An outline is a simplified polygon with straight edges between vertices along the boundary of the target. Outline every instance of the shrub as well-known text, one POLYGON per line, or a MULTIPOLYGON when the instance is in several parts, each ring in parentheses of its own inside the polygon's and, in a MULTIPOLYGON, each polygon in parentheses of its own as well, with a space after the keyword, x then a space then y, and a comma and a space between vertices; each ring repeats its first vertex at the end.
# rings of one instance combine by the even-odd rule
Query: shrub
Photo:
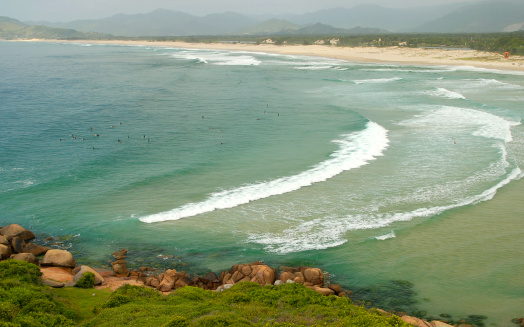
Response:
POLYGON ((113 294, 107 302, 102 305, 103 308, 113 308, 118 307, 124 304, 132 302, 132 300, 130 296, 119 294, 113 294))
POLYGON ((184 317, 178 316, 174 316, 169 322, 163 325, 163 327, 184 327, 189 325, 189 324, 188 320, 184 317))
POLYGON ((3 301, 1 302, 0 303, 0 321, 13 321, 11 320, 15 317, 16 307, 12 304, 8 302, 3 301))
POLYGON ((0 261, 0 280, 7 279, 14 279, 23 282, 30 283, 35 285, 39 283, 39 278, 42 274, 38 266, 24 261, 12 260, 11 259, 4 261, 0 261))
POLYGON ((95 283, 95 276, 93 272, 88 271, 83 274, 83 276, 76 282, 75 286, 81 288, 85 288, 85 289, 89 288, 93 288, 95 283))

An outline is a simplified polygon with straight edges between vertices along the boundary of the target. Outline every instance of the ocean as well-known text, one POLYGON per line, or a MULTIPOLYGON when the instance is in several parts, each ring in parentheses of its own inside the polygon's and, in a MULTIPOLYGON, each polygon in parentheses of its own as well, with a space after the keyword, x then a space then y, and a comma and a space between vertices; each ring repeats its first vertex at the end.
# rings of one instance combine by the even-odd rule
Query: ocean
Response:
POLYGON ((221 271, 235 264, 261 260, 275 267, 308 265, 322 268, 334 281, 354 291, 354 296, 388 309, 419 311, 433 317, 450 314, 456 320, 472 315, 483 315, 485 325, 512 326, 511 319, 524 316, 524 206, 523 195, 524 139, 524 73, 467 67, 404 65, 348 62, 329 58, 146 46, 101 45, 74 43, 0 42, 0 225, 18 223, 42 237, 55 236, 83 263, 106 265, 112 251, 128 248, 128 266, 136 268, 146 265, 167 267, 194 272, 221 271))

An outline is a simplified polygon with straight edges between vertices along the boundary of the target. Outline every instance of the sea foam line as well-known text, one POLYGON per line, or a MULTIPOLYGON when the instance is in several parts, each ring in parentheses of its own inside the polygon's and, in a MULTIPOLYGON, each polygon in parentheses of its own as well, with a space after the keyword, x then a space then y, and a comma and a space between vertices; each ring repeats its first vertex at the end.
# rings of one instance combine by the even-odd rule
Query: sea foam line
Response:
POLYGON ((339 148, 331 154, 329 159, 318 164, 310 169, 296 175, 284 177, 269 181, 240 187, 211 194, 206 200, 196 203, 190 203, 166 212, 159 213, 139 218, 141 222, 151 223, 170 220, 176 220, 209 212, 219 209, 231 208, 254 201, 276 195, 285 194, 316 183, 325 181, 345 171, 358 168, 383 155, 383 151, 388 147, 389 143, 387 136, 387 130, 374 122, 368 122, 365 129, 354 133, 342 135, 342 139, 331 141, 338 144, 339 148))
POLYGON ((520 168, 517 167, 508 174, 506 178, 490 188, 477 195, 470 196, 451 204, 426 208, 425 207, 406 212, 375 214, 352 215, 344 218, 319 218, 309 221, 304 222, 297 226, 284 230, 279 233, 267 233, 261 234, 251 233, 248 237, 247 242, 252 242, 264 245, 266 251, 278 254, 283 254, 313 250, 320 250, 338 246, 348 242, 343 236, 349 231, 382 228, 389 226, 395 222, 404 221, 408 221, 418 217, 432 217, 452 209, 475 204, 492 199, 500 188, 508 184, 512 181, 523 178, 524 174, 520 168))

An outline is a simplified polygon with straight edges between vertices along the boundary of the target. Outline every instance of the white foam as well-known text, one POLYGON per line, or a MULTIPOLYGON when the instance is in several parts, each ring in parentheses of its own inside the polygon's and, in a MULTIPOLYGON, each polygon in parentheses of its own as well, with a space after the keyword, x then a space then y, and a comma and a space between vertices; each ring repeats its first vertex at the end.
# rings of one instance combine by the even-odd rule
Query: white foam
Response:
POLYGON ((468 83, 463 86, 469 87, 467 86, 474 88, 483 87, 487 87, 494 88, 492 87, 511 89, 522 89, 523 87, 519 85, 508 83, 502 82, 495 79, 485 79, 479 78, 481 79, 472 79, 464 80, 468 83))
POLYGON ((340 147, 330 155, 330 159, 320 163, 308 170, 293 176, 284 177, 269 181, 240 187, 211 194, 206 200, 196 203, 190 203, 166 212, 159 213, 140 218, 142 222, 150 223, 184 218, 194 216, 219 209, 231 208, 254 201, 272 196, 291 192, 316 183, 325 181, 345 171, 357 168, 367 164, 378 157, 383 155, 383 151, 388 147, 389 141, 387 137, 387 130, 373 122, 368 122, 366 128, 361 131, 341 136, 341 139, 332 141, 340 147))
POLYGON ((416 73, 446 73, 455 71, 456 70, 452 68, 438 69, 427 69, 427 67, 424 68, 426 69, 418 69, 396 68, 388 68, 362 69, 360 70, 371 72, 397 72, 416 73))
POLYGON ((394 232, 395 231, 391 231, 391 232, 386 234, 374 237, 377 240, 385 240, 393 238, 396 238, 396 236, 394 232))
POLYGON ((174 53, 170 53, 171 56, 178 59, 193 60, 201 63, 218 65, 239 66, 253 66, 260 65, 261 61, 252 56, 248 55, 238 55, 232 52, 224 51, 216 51, 194 50, 182 50, 174 53))
POLYGON ((420 208, 406 212, 397 212, 372 214, 352 215, 344 218, 330 217, 324 217, 301 223, 298 226, 287 229, 279 233, 250 234, 247 241, 265 245, 265 251, 272 252, 278 254, 284 254, 303 251, 324 249, 338 246, 347 242, 343 235, 349 231, 389 227, 393 222, 408 221, 420 217, 432 217, 452 209, 464 206, 475 204, 492 199, 498 190, 512 181, 524 177, 524 173, 517 167, 507 175, 505 179, 480 194, 467 197, 447 205, 431 207, 432 208, 420 208))
POLYGON ((392 78, 384 78, 374 79, 356 80, 352 81, 356 84, 375 84, 388 83, 398 81, 403 79, 399 77, 394 77, 392 78))
POLYGON ((483 111, 465 108, 446 106, 440 106, 428 113, 400 123, 400 125, 426 127, 433 126, 437 128, 445 127, 457 131, 461 130, 464 131, 470 129, 472 130, 472 135, 501 140, 505 142, 512 142, 511 127, 521 124, 515 121, 509 121, 496 115, 483 111))
POLYGON ((328 65, 320 65, 318 66, 303 66, 295 67, 295 69, 304 70, 323 70, 330 69, 334 66, 328 65))
POLYGON ((457 92, 451 91, 444 88, 437 88, 434 90, 423 92, 426 94, 437 97, 441 97, 451 99, 466 99, 463 95, 457 92))

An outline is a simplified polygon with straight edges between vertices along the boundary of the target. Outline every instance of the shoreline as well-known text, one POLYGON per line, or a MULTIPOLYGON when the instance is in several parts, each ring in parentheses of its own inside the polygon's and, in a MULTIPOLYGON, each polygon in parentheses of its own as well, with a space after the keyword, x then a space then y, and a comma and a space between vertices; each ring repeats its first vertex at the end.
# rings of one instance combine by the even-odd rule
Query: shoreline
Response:
POLYGON ((512 56, 508 59, 497 53, 473 50, 453 50, 399 47, 341 47, 325 45, 284 45, 262 44, 226 43, 192 43, 177 41, 151 41, 143 40, 139 41, 117 40, 77 40, 73 41, 63 40, 29 39, 31 40, 18 40, 14 42, 41 42, 64 43, 101 44, 132 46, 154 46, 184 49, 217 50, 289 55, 293 55, 323 57, 342 60, 350 62, 359 62, 407 65, 452 66, 467 66, 488 69, 519 71, 524 71, 524 56, 512 56))

